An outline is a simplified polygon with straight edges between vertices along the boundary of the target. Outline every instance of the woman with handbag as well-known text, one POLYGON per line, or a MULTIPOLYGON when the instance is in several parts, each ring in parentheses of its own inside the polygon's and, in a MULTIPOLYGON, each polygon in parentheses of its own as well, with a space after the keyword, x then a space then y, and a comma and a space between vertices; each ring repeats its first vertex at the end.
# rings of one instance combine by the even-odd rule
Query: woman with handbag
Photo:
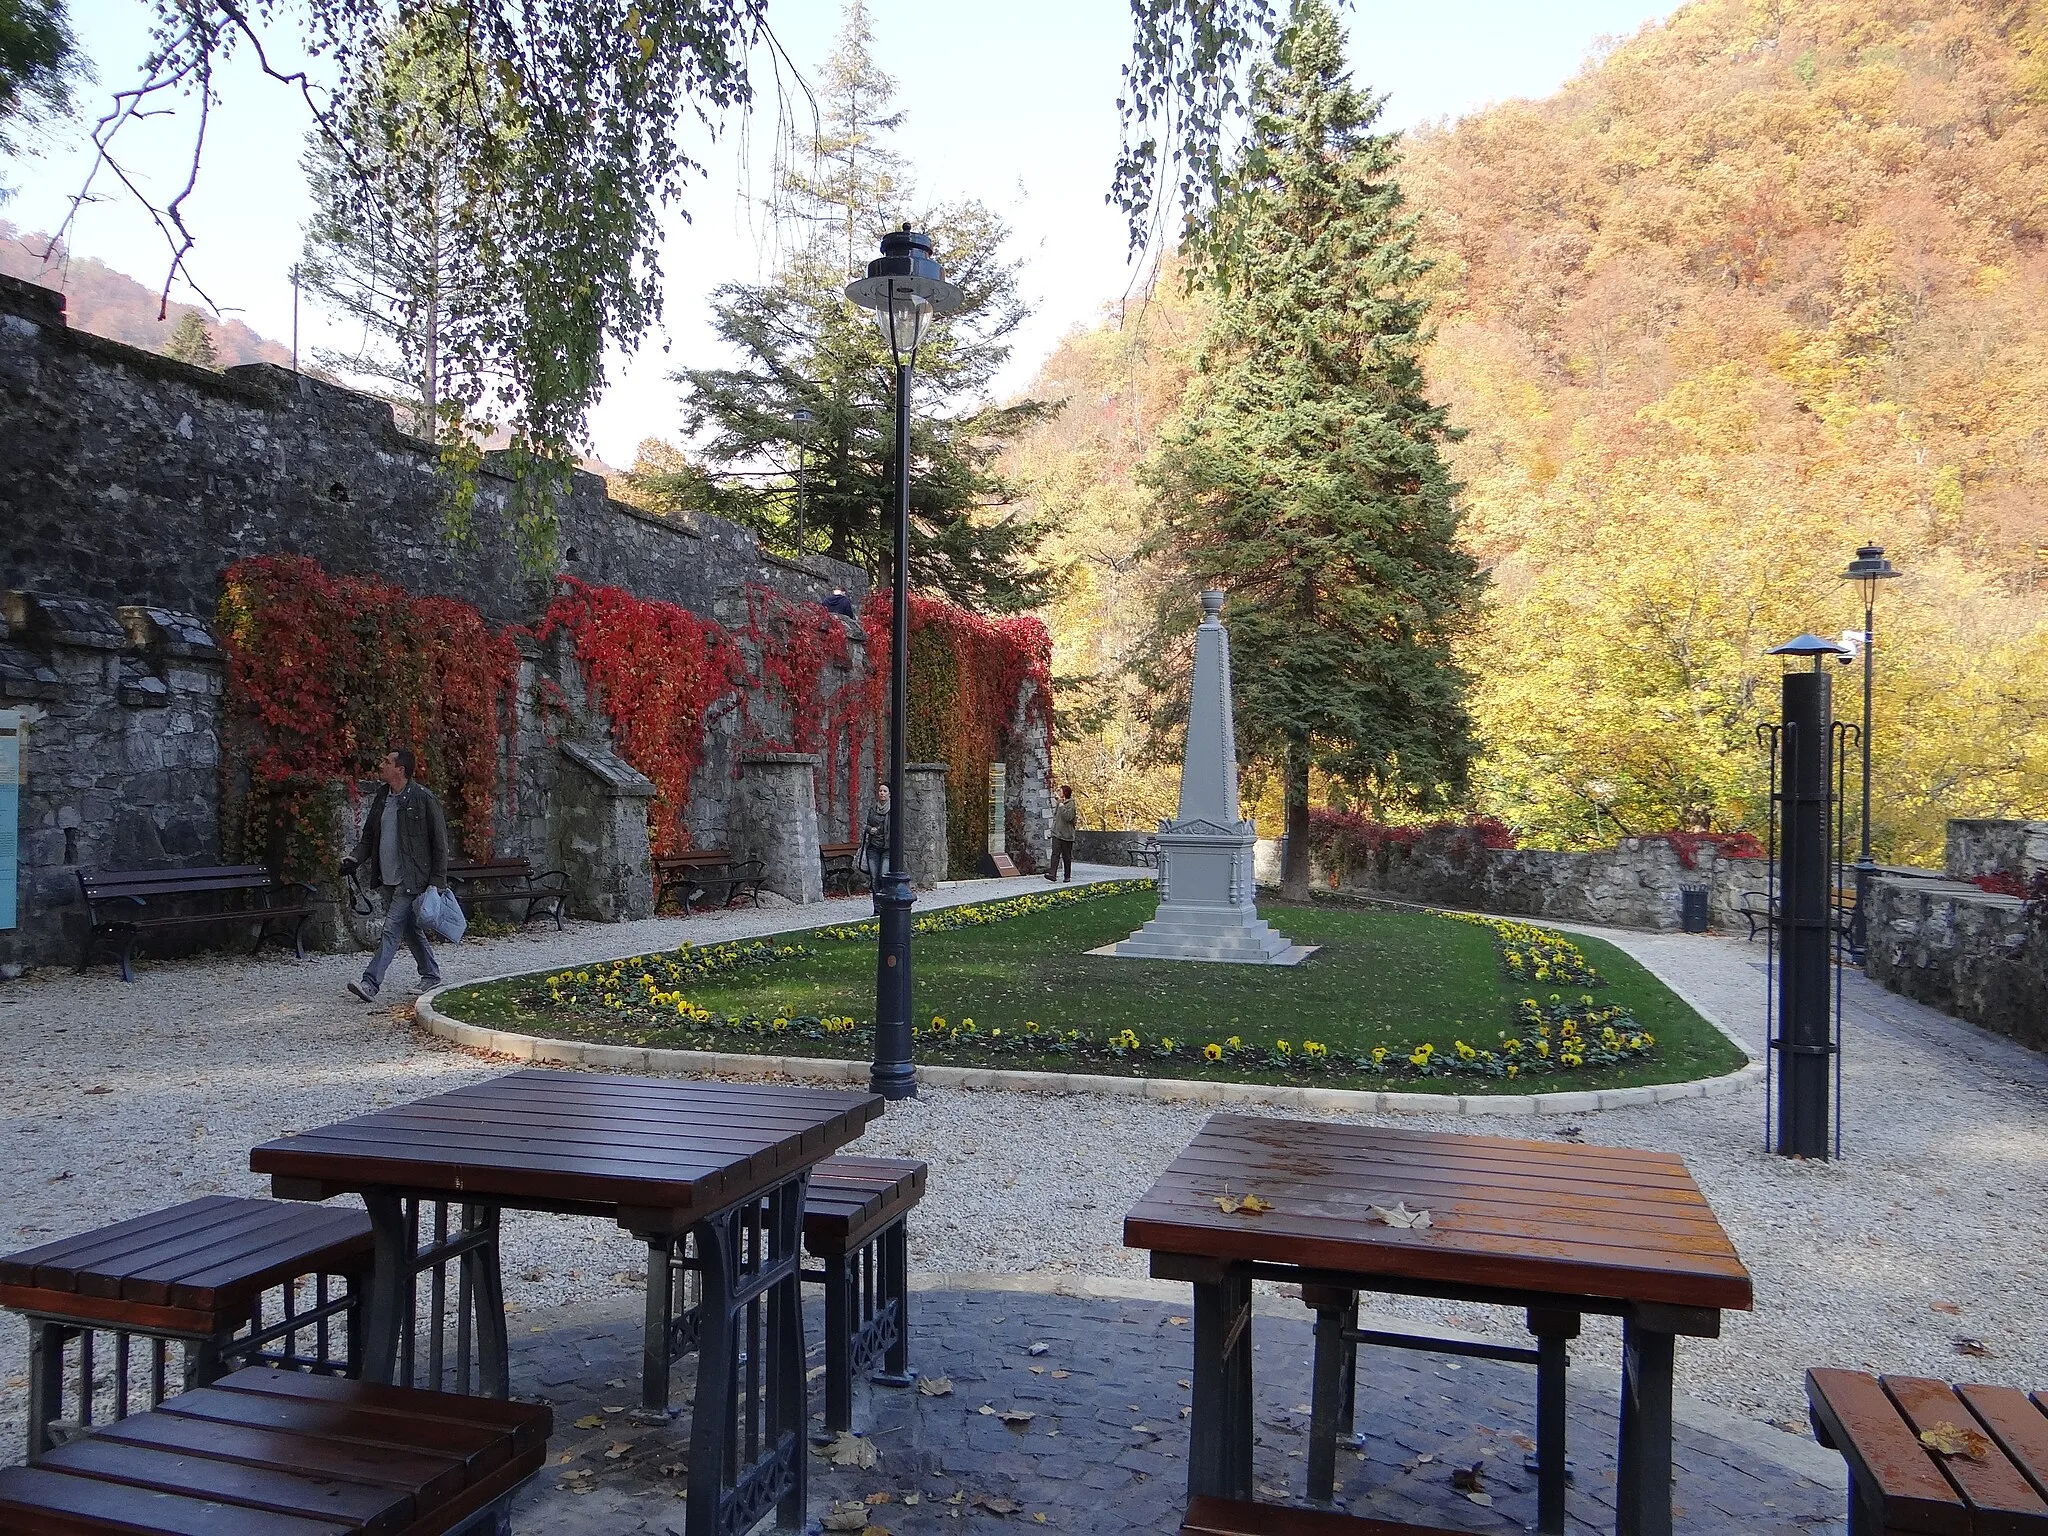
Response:
POLYGON ((886 867, 890 841, 891 791, 886 783, 878 787, 876 801, 866 819, 862 842, 862 868, 872 892, 879 892, 886 867))

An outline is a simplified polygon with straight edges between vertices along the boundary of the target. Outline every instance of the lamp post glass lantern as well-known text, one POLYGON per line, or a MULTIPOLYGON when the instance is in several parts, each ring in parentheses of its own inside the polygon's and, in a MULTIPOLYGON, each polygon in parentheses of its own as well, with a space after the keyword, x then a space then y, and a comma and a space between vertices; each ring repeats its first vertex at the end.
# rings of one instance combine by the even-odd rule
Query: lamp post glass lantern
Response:
POLYGON ((894 531, 889 743, 890 814, 887 865, 875 897, 879 930, 875 1048, 870 1089, 888 1100, 916 1096, 911 1025, 911 890, 904 857, 906 706, 908 688, 909 392, 917 352, 935 317, 955 311, 961 292, 944 280, 929 237, 905 224, 881 237, 881 255, 869 263, 866 276, 847 285, 847 298, 872 312, 896 368, 895 458, 897 501, 894 531))
POLYGON ((1856 903, 1851 924, 1850 943, 1853 954, 1859 958, 1866 950, 1868 887, 1875 869, 1871 843, 1871 783, 1874 659, 1874 600, 1880 582, 1900 575, 1885 557, 1883 546, 1866 543, 1842 574, 1842 579, 1855 585, 1863 599, 1865 610, 1861 646, 1864 664, 1861 748, 1861 804, 1859 854, 1856 869, 1856 903))

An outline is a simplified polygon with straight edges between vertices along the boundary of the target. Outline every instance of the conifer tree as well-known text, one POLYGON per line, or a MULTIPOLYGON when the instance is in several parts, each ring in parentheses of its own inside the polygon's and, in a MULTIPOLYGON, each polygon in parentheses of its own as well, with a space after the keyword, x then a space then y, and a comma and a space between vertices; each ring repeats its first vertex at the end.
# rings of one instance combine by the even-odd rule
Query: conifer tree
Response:
POLYGON ((217 351, 212 335, 204 320, 196 310, 187 310, 180 318, 163 348, 163 355, 178 361, 209 369, 217 368, 217 351))
MULTIPOLYGON (((1452 661, 1451 642, 1470 618, 1483 584, 1472 559, 1455 547, 1454 486, 1439 451, 1457 432, 1426 396, 1419 358, 1428 333, 1414 229, 1395 176, 1398 135, 1373 131, 1383 102, 1353 85, 1344 67, 1344 34, 1325 0, 1297 0, 1272 62, 1255 75, 1250 136, 1194 251, 1198 277, 1217 297, 1196 383, 1147 474, 1159 507, 1156 541, 1190 581, 1228 589, 1240 752, 1282 776, 1288 835, 1284 889, 1307 897, 1310 770, 1347 782, 1379 807, 1438 802, 1461 791, 1474 748, 1465 700, 1469 680, 1452 661)), ((1155 631, 1155 656, 1180 652, 1194 602, 1185 591, 1155 631)))

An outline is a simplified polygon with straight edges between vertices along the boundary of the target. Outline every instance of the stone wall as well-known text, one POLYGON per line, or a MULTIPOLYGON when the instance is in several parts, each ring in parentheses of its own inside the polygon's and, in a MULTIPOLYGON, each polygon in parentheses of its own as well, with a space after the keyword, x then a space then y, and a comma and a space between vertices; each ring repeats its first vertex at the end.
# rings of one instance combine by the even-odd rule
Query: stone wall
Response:
POLYGON ((2048 822, 1961 820, 1948 823, 1948 880, 1879 876, 1873 883, 1865 974, 1892 990, 2044 1050, 2048 1045, 2048 914, 2030 914, 2026 901, 1981 890, 1967 877, 1988 873, 2015 873, 2027 878, 2048 864, 2048 822))

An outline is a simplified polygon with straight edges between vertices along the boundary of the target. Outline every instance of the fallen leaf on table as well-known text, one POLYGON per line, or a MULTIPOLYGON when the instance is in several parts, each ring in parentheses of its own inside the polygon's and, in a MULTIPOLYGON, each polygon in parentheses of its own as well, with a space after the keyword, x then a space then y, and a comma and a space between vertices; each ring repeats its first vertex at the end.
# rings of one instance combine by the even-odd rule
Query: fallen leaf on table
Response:
POLYGON ((871 1442, 848 1431, 840 1431, 833 1441, 817 1448, 816 1453, 836 1466, 864 1469, 871 1468, 876 1461, 876 1451, 871 1442))
POLYGON ((869 1529, 867 1507, 862 1500, 853 1500, 835 1504, 821 1521, 822 1530, 830 1532, 859 1532, 869 1529))
POLYGON ((1404 1201, 1398 1201, 1394 1207, 1388 1208, 1375 1205, 1369 1207, 1372 1218, 1380 1221, 1392 1228, 1405 1229, 1426 1229, 1432 1225, 1428 1209, 1409 1211, 1404 1201))
POLYGON ((603 1427, 605 1421, 599 1416, 594 1414, 585 1416, 573 1422, 575 1427, 582 1429, 591 1429, 603 1427))
POLYGON ((1946 1301, 1937 1301, 1930 1304, 1931 1310, 1948 1315, 1960 1315, 1961 1308, 1958 1304, 1946 1301))
POLYGON ((1959 1336, 1953 1340, 1954 1347, 1959 1354, 1977 1358, 1989 1357, 1992 1353, 1984 1340, 1959 1336))
POLYGON ((1050 1345, 1043 1341, 1038 1341, 1028 1345, 1027 1354, 1034 1357, 1038 1357, 1049 1353, 1050 1345))
POLYGON ((918 1385, 918 1390, 921 1395, 939 1397, 951 1395, 953 1389, 949 1376, 921 1376, 918 1385))
POLYGON ((1986 1436, 1977 1430, 1964 1428, 1944 1419, 1921 1431, 1918 1438, 1922 1444, 1944 1455, 1961 1456, 1980 1462, 1988 1460, 1992 1444, 1986 1436))
POLYGON ((1232 1194, 1226 1185, 1221 1192, 1211 1197, 1223 1214, 1241 1214, 1256 1215, 1272 1210, 1272 1204, 1252 1192, 1241 1196, 1232 1194))

